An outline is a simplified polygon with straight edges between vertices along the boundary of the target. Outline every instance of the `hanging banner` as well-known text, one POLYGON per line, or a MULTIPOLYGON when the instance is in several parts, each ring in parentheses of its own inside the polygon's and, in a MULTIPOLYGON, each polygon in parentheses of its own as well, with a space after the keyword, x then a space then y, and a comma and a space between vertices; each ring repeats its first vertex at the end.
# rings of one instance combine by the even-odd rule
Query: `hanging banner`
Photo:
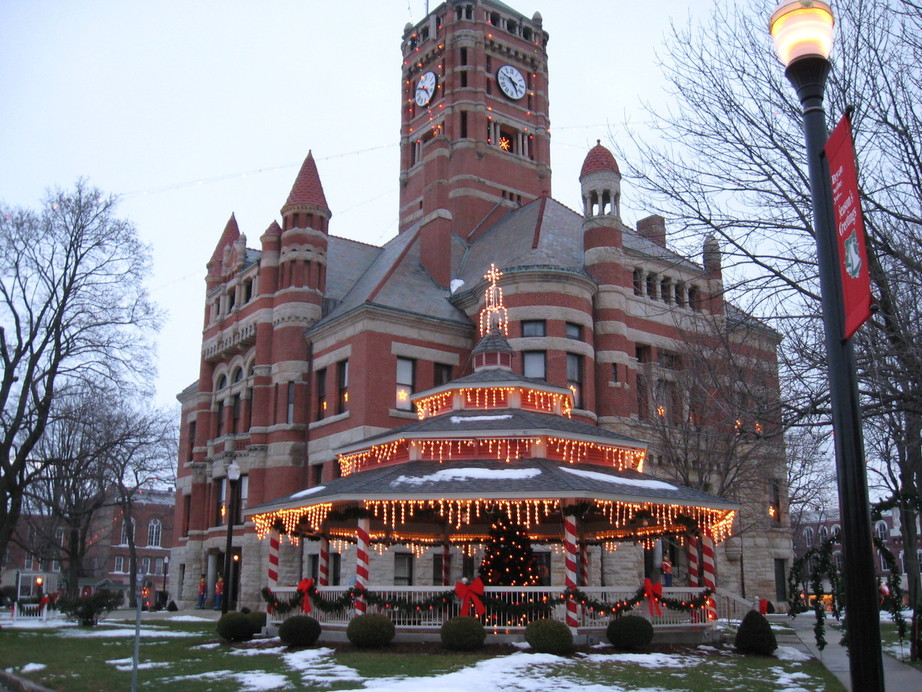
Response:
POLYGON ((829 164, 839 258, 844 310, 844 339, 849 339, 870 316, 873 304, 865 243, 865 234, 857 181, 854 147, 849 117, 846 112, 828 139, 824 150, 829 164))

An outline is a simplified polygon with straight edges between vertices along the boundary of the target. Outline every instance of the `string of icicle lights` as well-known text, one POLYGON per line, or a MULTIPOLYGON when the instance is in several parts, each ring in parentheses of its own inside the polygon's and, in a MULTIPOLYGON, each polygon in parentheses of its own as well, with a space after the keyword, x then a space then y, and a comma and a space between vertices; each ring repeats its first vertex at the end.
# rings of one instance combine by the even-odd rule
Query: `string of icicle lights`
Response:
POLYGON ((485 410, 511 408, 511 398, 517 395, 523 409, 570 416, 572 412, 572 394, 566 394, 516 386, 502 386, 500 387, 466 387, 440 392, 414 400, 417 410, 417 417, 422 420, 456 410, 471 409, 485 410))
POLYGON ((372 446, 368 449, 353 453, 340 455, 338 460, 341 476, 348 476, 378 464, 415 460, 443 462, 458 459, 490 458, 507 462, 533 457, 544 457, 573 464, 588 461, 594 461, 615 467, 619 470, 632 469, 642 473, 646 454, 645 450, 587 441, 553 437, 496 437, 414 440, 403 438, 372 446))
POLYGON ((498 509, 505 513, 511 520, 527 529, 538 523, 552 512, 559 512, 561 500, 553 499, 542 500, 534 499, 513 500, 459 499, 366 501, 365 506, 386 525, 394 527, 398 524, 403 524, 419 510, 434 510, 450 525, 457 529, 479 519, 485 512, 498 509))

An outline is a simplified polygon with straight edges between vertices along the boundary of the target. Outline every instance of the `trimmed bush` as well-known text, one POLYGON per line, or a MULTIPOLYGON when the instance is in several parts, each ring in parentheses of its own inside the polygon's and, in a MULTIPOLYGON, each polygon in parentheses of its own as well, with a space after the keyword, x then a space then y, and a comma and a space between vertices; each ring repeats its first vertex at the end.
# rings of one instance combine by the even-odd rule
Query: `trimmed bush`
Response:
POLYGON ((654 634, 653 625, 645 618, 635 615, 624 615, 611 621, 607 628, 606 635, 611 645, 618 649, 635 650, 644 648, 652 641, 654 634))
POLYGON ((254 633, 253 628, 253 623, 248 615, 235 611, 231 611, 222 616, 218 621, 216 627, 217 633, 224 639, 231 642, 247 641, 251 639, 254 633))
POLYGON ((571 631, 563 622, 547 619, 538 619, 529 623, 525 630, 525 640, 535 652, 562 655, 572 651, 573 639, 571 631))
POLYGON ((776 637, 767 619, 756 610, 751 610, 744 618, 737 632, 735 640, 735 648, 742 653, 766 656, 771 656, 777 647, 776 637))
POLYGON ((395 626, 387 616, 376 614, 366 614, 355 617, 350 621, 346 632, 348 640, 355 646, 361 648, 376 648, 385 646, 391 642, 395 635, 395 626))
POLYGON ((476 618, 468 616, 457 616, 445 621, 440 630, 441 643, 448 650, 469 651, 482 647, 486 637, 486 632, 481 622, 476 618))
MULTIPOLYGON (((251 627, 254 635, 261 633, 266 623, 266 613, 261 611, 252 611, 244 613, 251 623, 251 627)), ((240 613, 243 613, 242 609, 240 613)))
POLYGON ((279 627, 278 634, 281 642, 289 646, 295 646, 304 647, 313 645, 319 637, 321 632, 321 626, 319 622, 310 616, 304 615, 298 615, 285 619, 279 627))
POLYGON ((57 608, 70 620, 76 620, 84 627, 92 627, 96 625, 99 619, 120 606, 123 600, 123 593, 105 590, 99 590, 90 595, 73 598, 64 598, 58 599, 57 608))

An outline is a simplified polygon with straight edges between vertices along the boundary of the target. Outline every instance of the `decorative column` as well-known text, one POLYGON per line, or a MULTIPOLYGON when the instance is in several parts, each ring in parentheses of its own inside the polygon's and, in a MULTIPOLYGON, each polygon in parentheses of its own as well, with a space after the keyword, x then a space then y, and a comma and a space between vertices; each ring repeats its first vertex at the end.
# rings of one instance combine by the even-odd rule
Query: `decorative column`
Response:
POLYGON ((277 585, 278 581, 279 560, 280 536, 278 531, 274 529, 269 532, 269 546, 267 575, 268 587, 273 590, 277 585))
POLYGON ((579 547, 579 555, 580 559, 579 566, 579 586, 589 586, 589 547, 583 542, 579 547))
MULTIPOLYGON (((713 591, 716 587, 715 552, 714 542, 712 537, 706 535, 701 537, 702 557, 702 571, 701 578, 702 586, 713 591)), ((705 611, 708 622, 717 619, 716 605, 714 599, 709 596, 705 611)))
MULTIPOLYGON (((355 584, 356 588, 364 591, 367 587, 369 575, 369 559, 368 552, 370 539, 369 535, 370 525, 370 519, 366 517, 358 518, 356 535, 357 539, 356 554, 356 573, 355 584)), ((357 616, 366 613, 366 604, 364 596, 358 596, 355 600, 355 612, 357 616)))
POLYGON ((330 555, 329 544, 329 539, 324 535, 320 541, 319 555, 318 576, 319 586, 329 586, 329 559, 330 555))
MULTIPOLYGON (((568 591, 577 587, 577 573, 578 568, 577 559, 577 532, 576 517, 571 514, 564 514, 565 576, 565 585, 568 591)), ((566 602, 566 625, 575 632, 579 624, 577 614, 577 604, 574 598, 568 598, 566 602)))
MULTIPOLYGON (((688 569, 688 587, 699 587, 699 545, 697 537, 689 537, 687 545, 688 569)), ((692 622, 699 622, 699 612, 696 610, 692 612, 692 622)))

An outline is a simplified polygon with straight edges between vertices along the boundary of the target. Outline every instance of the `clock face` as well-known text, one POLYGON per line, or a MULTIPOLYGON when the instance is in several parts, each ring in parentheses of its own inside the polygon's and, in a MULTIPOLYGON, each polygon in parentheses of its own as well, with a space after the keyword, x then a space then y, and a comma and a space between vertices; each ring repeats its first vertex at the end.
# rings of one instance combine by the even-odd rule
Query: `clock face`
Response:
POLYGON ((437 81, 435 73, 430 71, 422 75, 417 82, 415 93, 415 100, 418 106, 426 106, 431 100, 435 92, 437 81))
POLYGON ((519 70, 510 65, 505 65, 500 67, 497 73, 497 81, 500 88, 505 95, 511 99, 516 100, 521 98, 525 95, 527 87, 524 77, 519 70))

